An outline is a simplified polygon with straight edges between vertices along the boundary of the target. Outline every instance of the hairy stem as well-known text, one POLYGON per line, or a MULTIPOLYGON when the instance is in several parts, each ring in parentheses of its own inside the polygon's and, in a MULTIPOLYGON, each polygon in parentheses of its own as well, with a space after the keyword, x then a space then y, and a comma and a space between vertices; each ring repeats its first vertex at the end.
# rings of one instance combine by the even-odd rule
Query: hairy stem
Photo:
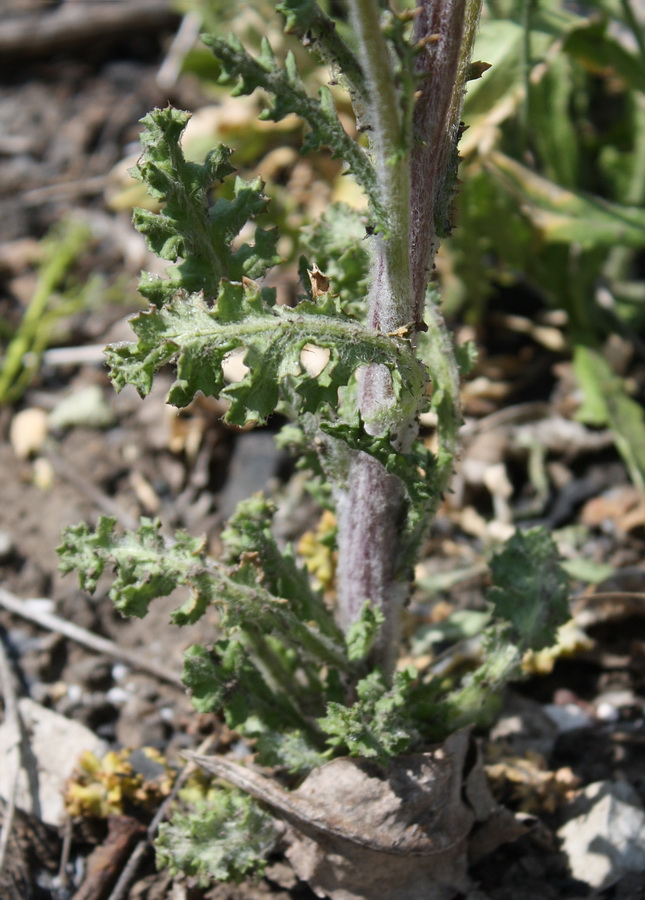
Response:
POLYGON ((387 217, 387 234, 378 238, 374 264, 380 275, 374 279, 373 291, 370 300, 370 320, 374 328, 386 331, 393 331, 409 322, 410 274, 409 244, 410 194, 410 176, 400 99, 397 93, 389 49, 381 31, 381 12, 377 0, 349 0, 350 18, 359 40, 359 54, 368 89, 368 111, 366 117, 370 130, 370 144, 375 159, 381 206, 385 209, 387 217))
MULTIPOLYGON (((381 10, 376 0, 349 0, 350 19, 358 38, 360 60, 367 86, 368 98, 365 120, 370 131, 370 147, 375 160, 381 203, 387 214, 387 232, 375 237, 368 319, 369 326, 378 331, 392 331, 410 322, 411 274, 409 252, 410 188, 408 159, 402 114, 388 47, 381 30, 381 10)), ((391 671, 394 665, 400 615, 399 607, 405 596, 405 590, 395 586, 397 571, 397 530, 403 510, 403 489, 398 479, 387 474, 382 464, 363 453, 355 453, 350 464, 348 486, 338 505, 339 555, 337 582, 339 624, 345 631, 355 622, 366 598, 383 611, 386 618, 373 654, 386 671, 391 671), (394 603, 394 593, 400 595, 400 603, 394 603)), ((375 435, 385 433, 389 427, 394 400, 390 373, 382 366, 371 366, 364 372, 360 389, 359 408, 368 431, 375 435)))
POLYGON ((421 80, 413 117, 411 240, 410 248, 415 319, 422 316, 428 279, 440 238, 438 228, 449 234, 451 205, 458 159, 457 151, 462 103, 482 0, 423 0, 420 13, 415 20, 415 40, 423 46, 417 58, 417 73, 421 80))
MULTIPOLYGON (((423 0, 415 20, 414 39, 418 46, 416 76, 420 81, 409 135, 405 127, 402 99, 397 92, 388 49, 380 28, 380 8, 376 0, 349 0, 350 17, 359 41, 361 64, 368 88, 368 121, 382 204, 388 213, 388 233, 376 235, 367 324, 382 332, 423 323, 427 282, 438 243, 437 217, 449 218, 452 195, 451 176, 455 178, 461 106, 481 0, 423 0)), ((347 487, 338 504, 339 556, 337 584, 339 623, 345 630, 355 621, 366 598, 383 611, 385 621, 374 652, 375 662, 391 673, 396 657, 402 610, 409 594, 409 573, 402 571, 404 494, 401 483, 371 457, 357 452, 352 459, 347 487)), ((415 419, 397 412, 389 370, 375 364, 364 372, 359 393, 359 407, 368 432, 377 436, 389 432, 397 449, 408 451, 416 434, 415 419)), ((450 376, 443 412, 449 434, 440 439, 441 448, 451 456, 458 418, 457 368, 448 347, 448 359, 442 361, 441 374, 450 376)), ((446 347, 442 324, 436 311, 430 322, 432 348, 446 347)), ((451 468, 451 459, 439 459, 440 489, 445 489, 451 468)))
POLYGON ((337 577, 339 623, 345 632, 359 617, 364 602, 367 598, 385 614, 385 620, 373 652, 385 671, 391 672, 395 661, 400 624, 400 608, 406 596, 405 584, 397 584, 397 549, 403 498, 401 484, 395 476, 388 475, 378 461, 363 453, 356 453, 350 465, 349 488, 336 508, 340 538, 337 577))

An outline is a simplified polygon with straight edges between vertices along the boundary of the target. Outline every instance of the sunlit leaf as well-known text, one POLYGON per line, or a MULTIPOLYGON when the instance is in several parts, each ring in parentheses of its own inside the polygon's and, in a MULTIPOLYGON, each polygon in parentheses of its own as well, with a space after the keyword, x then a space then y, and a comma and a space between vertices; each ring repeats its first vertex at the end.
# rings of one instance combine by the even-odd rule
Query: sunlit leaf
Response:
POLYGON ((621 205, 583 192, 564 189, 503 154, 495 151, 486 161, 487 168, 516 199, 523 213, 538 230, 545 241, 553 243, 578 244, 585 249, 621 244, 633 247, 645 246, 645 209, 621 205))

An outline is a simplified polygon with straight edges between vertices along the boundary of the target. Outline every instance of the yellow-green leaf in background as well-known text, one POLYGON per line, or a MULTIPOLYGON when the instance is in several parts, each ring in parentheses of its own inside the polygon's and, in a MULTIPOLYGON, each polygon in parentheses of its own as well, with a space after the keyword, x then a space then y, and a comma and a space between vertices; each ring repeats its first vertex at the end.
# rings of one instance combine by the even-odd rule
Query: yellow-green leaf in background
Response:
POLYGON ((639 489, 645 489, 645 412, 640 404, 628 395, 623 380, 612 369, 600 351, 583 345, 577 345, 574 352, 574 371, 584 395, 584 400, 577 413, 577 418, 586 424, 610 427, 614 434, 616 445, 629 470, 632 481, 639 489))
POLYGON ((538 230, 545 241, 551 243, 578 244, 583 250, 595 247, 621 245, 635 247, 645 246, 645 209, 618 204, 580 191, 567 190, 544 178, 502 153, 494 152, 485 161, 486 168, 520 204, 523 213, 538 230))

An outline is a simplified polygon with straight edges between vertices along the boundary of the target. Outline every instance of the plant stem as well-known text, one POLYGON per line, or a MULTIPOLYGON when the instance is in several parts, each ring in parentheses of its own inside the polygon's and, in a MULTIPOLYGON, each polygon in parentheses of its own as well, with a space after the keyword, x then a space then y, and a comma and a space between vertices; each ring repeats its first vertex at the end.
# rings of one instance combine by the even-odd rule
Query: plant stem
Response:
POLYGON ((438 222, 450 231, 450 210, 454 189, 449 179, 456 179, 457 153, 463 97, 482 0, 423 0, 421 11, 415 21, 415 40, 425 44, 417 58, 416 70, 421 82, 413 117, 412 183, 411 250, 415 321, 422 319, 428 278, 439 245, 438 222))
MULTIPOLYGON (((367 324, 376 330, 388 332, 411 324, 422 325, 428 276, 439 242, 435 223, 439 215, 448 220, 452 198, 451 175, 456 176, 456 147, 464 89, 481 0, 423 0, 415 21, 414 40, 419 47, 415 72, 420 81, 409 135, 406 130, 387 45, 382 35, 380 6, 376 0, 349 0, 350 17, 359 42, 359 54, 369 93, 367 116, 382 205, 388 211, 388 233, 376 234, 367 324)), ((404 493, 400 480, 388 474, 378 461, 363 453, 355 453, 350 464, 347 490, 338 497, 339 557, 337 579, 339 625, 345 630, 356 620, 366 598, 383 611, 385 621, 374 651, 374 661, 391 674, 396 659, 403 607, 409 595, 409 576, 403 569, 404 493)), ((390 372, 382 366, 370 366, 363 375, 359 393, 359 408, 368 432, 378 436, 389 432, 397 449, 408 451, 416 435, 416 419, 396 412, 390 372)), ((453 451, 458 410, 458 391, 448 390, 447 439, 440 441, 444 450, 453 451)), ((432 350, 446 346, 442 322, 436 310, 430 321, 432 350)), ((440 460, 439 489, 444 491, 451 468, 451 460, 440 460)), ((457 367, 448 348, 449 359, 440 367, 449 369, 451 389, 456 382, 457 367)), ((418 409, 425 398, 418 396, 418 409)))
POLYGON ((406 137, 403 126, 400 99, 397 94, 389 49, 381 31, 381 10, 376 0, 349 0, 349 13, 359 41, 359 55, 366 81, 369 99, 366 120, 370 129, 370 144, 374 155, 382 207, 386 210, 388 225, 387 235, 377 237, 374 270, 375 274, 370 301, 369 323, 376 329, 388 332, 409 323, 410 273, 409 242, 410 199, 410 179, 406 137))
MULTIPOLYGON (((382 206, 387 211, 387 233, 376 235, 372 269, 372 286, 369 299, 368 325, 378 331, 392 331, 409 323, 411 284, 409 249, 410 188, 408 156, 399 100, 388 47, 381 30, 381 10, 376 0, 348 0, 350 19, 358 39, 359 55, 368 90, 368 101, 365 120, 370 131, 370 143, 375 162, 382 206)), ((397 531, 403 509, 403 489, 398 479, 387 474, 383 466, 367 454, 355 453, 350 461, 348 487, 338 498, 339 557, 337 577, 338 621, 345 631, 355 622, 366 599, 382 610, 386 618, 373 655, 386 671, 391 671, 395 660, 400 604, 394 602, 394 593, 405 599, 405 590, 395 584, 397 572, 397 531)), ((391 422, 393 399, 390 373, 382 366, 370 366, 363 375, 359 395, 359 408, 369 434, 384 434, 391 422)))

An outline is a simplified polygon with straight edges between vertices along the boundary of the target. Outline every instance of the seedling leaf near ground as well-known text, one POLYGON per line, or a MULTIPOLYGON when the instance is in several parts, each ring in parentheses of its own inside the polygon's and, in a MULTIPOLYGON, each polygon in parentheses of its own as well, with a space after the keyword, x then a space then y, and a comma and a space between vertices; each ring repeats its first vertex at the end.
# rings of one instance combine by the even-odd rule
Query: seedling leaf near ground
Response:
POLYGON ((529 531, 516 533, 508 542, 503 551, 495 555, 490 563, 493 585, 486 598, 492 603, 495 616, 510 622, 512 639, 521 649, 538 650, 554 643, 557 629, 567 616, 568 604, 568 580, 558 561, 556 548, 550 535, 543 529, 534 529, 529 531))
POLYGON ((250 874, 261 874, 266 864, 266 857, 276 844, 278 836, 272 818, 252 800, 239 792, 218 790, 195 803, 195 812, 187 815, 178 814, 172 823, 161 824, 156 845, 158 866, 168 868, 172 875, 182 872, 196 877, 201 885, 206 886, 213 880, 238 882, 250 874))

